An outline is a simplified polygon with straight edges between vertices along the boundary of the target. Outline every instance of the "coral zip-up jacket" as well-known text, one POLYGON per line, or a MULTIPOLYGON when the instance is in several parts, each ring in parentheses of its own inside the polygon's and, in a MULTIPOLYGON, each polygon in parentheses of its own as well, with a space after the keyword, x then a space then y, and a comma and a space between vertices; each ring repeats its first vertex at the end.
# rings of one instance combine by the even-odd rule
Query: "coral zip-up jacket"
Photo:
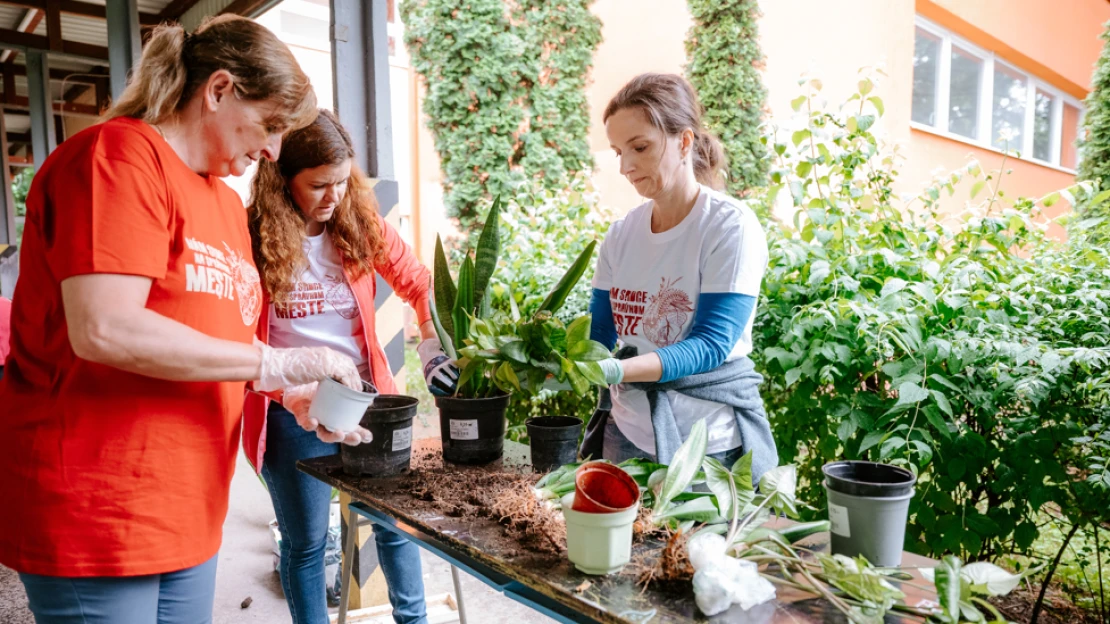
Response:
MULTIPOLYGON (((415 310, 419 325, 431 319, 429 303, 430 273, 396 231, 379 216, 378 222, 386 250, 382 260, 376 264, 373 272, 354 280, 347 277, 359 308, 372 378, 381 393, 396 393, 396 386, 383 348, 378 339, 375 323, 375 298, 377 290, 377 275, 390 286, 398 296, 415 310)), ((256 471, 260 473, 266 446, 266 421, 270 398, 248 390, 245 400, 242 441, 244 452, 256 471)), ((269 340, 269 316, 271 309, 268 299, 263 304, 257 331, 258 338, 267 344, 269 340)))

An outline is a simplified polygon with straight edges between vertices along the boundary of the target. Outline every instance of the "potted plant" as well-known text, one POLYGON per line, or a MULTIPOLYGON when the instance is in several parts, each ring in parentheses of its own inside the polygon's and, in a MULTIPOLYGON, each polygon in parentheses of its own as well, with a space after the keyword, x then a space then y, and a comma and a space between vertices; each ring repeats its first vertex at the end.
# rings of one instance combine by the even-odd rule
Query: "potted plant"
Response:
POLYGON ((462 463, 486 463, 501 457, 505 432, 505 414, 511 394, 533 395, 541 391, 548 377, 567 384, 580 396, 593 384, 604 384, 604 377, 597 361, 610 356, 605 346, 589 339, 590 318, 587 314, 565 325, 554 315, 585 272, 597 243, 591 241, 548 295, 536 314, 523 319, 514 305, 511 314, 495 313, 490 307, 490 281, 498 261, 500 245, 498 223, 501 206, 500 198, 495 200, 481 232, 474 257, 467 250, 455 279, 451 274, 440 238, 436 241, 432 314, 437 333, 447 355, 456 361, 460 371, 456 393, 450 397, 437 397, 445 460, 462 463))

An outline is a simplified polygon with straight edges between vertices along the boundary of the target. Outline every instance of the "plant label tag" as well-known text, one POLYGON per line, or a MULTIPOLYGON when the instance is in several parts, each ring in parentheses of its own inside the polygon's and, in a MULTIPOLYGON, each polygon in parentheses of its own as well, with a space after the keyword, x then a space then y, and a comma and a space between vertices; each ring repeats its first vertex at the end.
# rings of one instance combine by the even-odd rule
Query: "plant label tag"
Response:
POLYGON ((848 511, 846 507, 834 504, 830 502, 828 508, 831 532, 847 539, 851 536, 850 531, 848 511))
POLYGON ((478 431, 478 420, 456 420, 452 419, 450 422, 450 438, 454 440, 476 440, 479 438, 478 431))
POLYGON ((394 430, 392 441, 392 451, 395 452, 403 450, 411 447, 412 435, 412 426, 401 429, 394 430))

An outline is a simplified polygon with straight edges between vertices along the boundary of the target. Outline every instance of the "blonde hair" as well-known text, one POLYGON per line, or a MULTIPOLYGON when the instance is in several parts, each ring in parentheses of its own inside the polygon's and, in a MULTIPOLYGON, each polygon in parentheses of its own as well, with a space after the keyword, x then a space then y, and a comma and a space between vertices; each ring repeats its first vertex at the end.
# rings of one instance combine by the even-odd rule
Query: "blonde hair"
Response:
MULTIPOLYGON (((289 186, 293 178, 302 171, 325 165, 337 165, 355 156, 351 138, 332 112, 321 109, 315 120, 307 126, 289 133, 283 139, 283 147, 277 163, 261 159, 252 182, 248 218, 254 258, 264 290, 274 303, 284 303, 294 283, 307 264, 302 245, 305 236, 306 218, 293 199, 289 186)), ((383 237, 379 223, 378 206, 369 181, 353 163, 346 193, 325 226, 352 281, 371 272, 385 254, 383 237)))
POLYGON ((108 113, 108 118, 133 117, 154 125, 165 122, 181 110, 216 71, 225 70, 232 74, 237 95, 248 101, 272 101, 277 104, 276 114, 267 122, 279 131, 306 126, 316 116, 316 100, 309 79, 302 71, 291 52, 271 31, 249 19, 233 15, 224 15, 207 20, 191 35, 178 24, 164 24, 155 28, 126 89, 108 113))
POLYGON ((635 77, 624 86, 609 102, 603 114, 603 122, 607 122, 612 115, 623 109, 638 109, 643 111, 652 126, 670 136, 681 134, 688 127, 694 134, 694 142, 691 154, 697 181, 717 190, 723 189, 723 175, 726 166, 723 148, 718 138, 704 127, 702 120, 703 108, 693 87, 684 77, 674 74, 645 73, 635 77))

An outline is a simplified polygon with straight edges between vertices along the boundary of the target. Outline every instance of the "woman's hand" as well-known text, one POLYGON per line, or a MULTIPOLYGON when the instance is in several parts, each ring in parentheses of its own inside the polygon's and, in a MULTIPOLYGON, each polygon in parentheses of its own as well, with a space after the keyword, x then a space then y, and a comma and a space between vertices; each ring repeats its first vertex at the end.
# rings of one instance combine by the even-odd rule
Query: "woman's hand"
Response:
POLYGON ((263 344, 258 344, 262 351, 262 359, 259 379, 254 386, 255 390, 262 392, 309 384, 330 377, 355 390, 362 391, 362 382, 356 366, 351 358, 326 347, 307 347, 280 349, 275 349, 263 344))
POLYGON ((427 386, 432 394, 439 396, 449 396, 455 393, 459 376, 459 370, 443 351, 441 343, 438 338, 432 337, 424 340, 418 345, 417 350, 422 363, 422 367, 427 386))
POLYGON ((293 387, 285 389, 281 403, 287 410, 291 412, 300 426, 307 431, 314 431, 319 439, 326 443, 341 443, 353 446, 372 441, 372 434, 363 427, 357 427, 355 431, 348 432, 338 431, 330 431, 324 427, 315 419, 309 416, 309 409, 318 387, 318 381, 293 387))

